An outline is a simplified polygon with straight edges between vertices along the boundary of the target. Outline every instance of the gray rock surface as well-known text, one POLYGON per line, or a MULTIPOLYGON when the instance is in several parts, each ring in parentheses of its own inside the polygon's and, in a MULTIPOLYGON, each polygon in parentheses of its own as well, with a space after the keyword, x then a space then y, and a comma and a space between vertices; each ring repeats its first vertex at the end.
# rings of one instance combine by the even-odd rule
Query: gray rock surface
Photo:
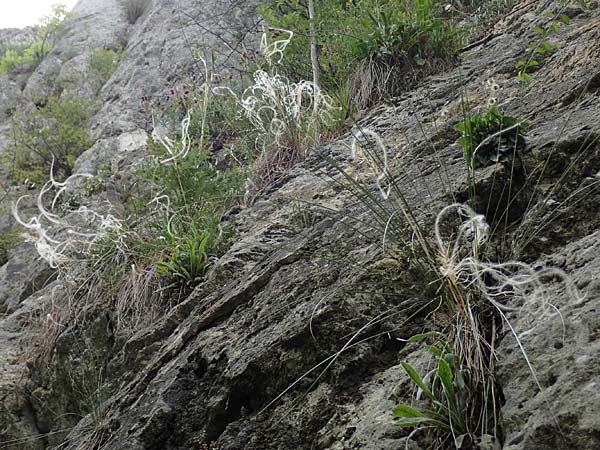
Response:
MULTIPOLYGON (((567 284, 555 282, 551 303, 562 313, 537 324, 534 332, 519 338, 536 376, 528 369, 526 361, 513 336, 508 333, 499 350, 499 375, 506 401, 503 411, 506 436, 506 449, 514 450, 563 449, 587 449, 600 448, 600 402, 597 397, 600 369, 600 316, 597 311, 600 301, 600 282, 597 275, 600 271, 600 234, 596 232, 568 245, 547 258, 551 265, 562 269, 569 274, 579 292, 569 292, 567 284)), ((520 314, 510 318, 515 328, 529 328, 535 311, 532 305, 525 304, 520 314)))

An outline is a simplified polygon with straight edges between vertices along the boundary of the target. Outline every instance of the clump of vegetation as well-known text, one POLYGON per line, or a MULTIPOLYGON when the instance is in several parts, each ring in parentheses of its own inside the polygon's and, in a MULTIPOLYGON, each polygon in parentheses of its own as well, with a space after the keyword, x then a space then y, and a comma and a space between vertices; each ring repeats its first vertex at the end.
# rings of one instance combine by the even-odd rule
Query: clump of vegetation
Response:
POLYGON ((64 30, 65 20, 69 17, 65 5, 54 5, 50 15, 42 17, 35 29, 35 36, 33 41, 29 46, 22 48, 8 48, 0 59, 0 74, 22 72, 31 72, 51 50, 57 37, 64 30))
POLYGON ((171 156, 162 144, 151 144, 150 147, 157 157, 142 169, 143 176, 153 184, 152 192, 145 197, 145 202, 153 202, 157 207, 148 225, 153 235, 158 237, 157 245, 161 256, 156 266, 159 274, 170 280, 188 285, 196 283, 210 265, 215 255, 221 253, 230 235, 225 225, 221 224, 221 218, 224 213, 240 195, 244 180, 243 171, 235 162, 221 170, 216 167, 206 149, 200 148, 190 149, 186 155, 179 154, 176 159, 168 161, 171 156))
POLYGON ((132 25, 136 23, 141 16, 145 13, 147 9, 150 4, 150 0, 122 0, 121 5, 124 15, 128 23, 132 25))
POLYGON ((327 128, 331 121, 335 108, 332 99, 315 82, 303 80, 294 82, 279 73, 287 46, 292 42, 293 32, 282 31, 283 35, 273 41, 269 40, 267 34, 262 34, 261 49, 268 66, 266 70, 259 69, 254 72, 251 85, 239 94, 230 91, 234 96, 241 115, 249 122, 254 136, 255 158, 254 168, 255 174, 251 189, 259 192, 274 181, 295 162, 303 158, 319 143, 322 130, 327 128))
POLYGON ((527 121, 504 114, 497 106, 491 106, 487 111, 470 115, 461 122, 455 125, 455 130, 459 132, 461 136, 458 141, 463 149, 463 156, 469 168, 478 168, 487 166, 524 149, 525 145, 524 134, 528 127, 527 121))
POLYGON ((435 439, 464 448, 472 448, 481 440, 490 440, 499 436, 498 390, 494 380, 496 334, 503 322, 517 340, 535 382, 540 385, 519 339, 534 331, 535 323, 517 330, 506 317, 507 309, 517 314, 520 308, 508 309, 505 303, 510 299, 517 305, 527 305, 529 311, 535 311, 536 318, 545 317, 560 320, 560 315, 549 301, 548 280, 560 280, 573 297, 577 295, 567 275, 555 268, 535 268, 517 259, 498 262, 489 259, 489 243, 497 230, 489 226, 485 217, 464 204, 453 204, 441 209, 431 230, 419 210, 408 201, 401 184, 389 171, 385 141, 372 130, 356 131, 352 152, 356 159, 366 161, 370 167, 376 189, 343 170, 335 161, 329 160, 343 178, 334 180, 351 191, 364 207, 369 219, 357 219, 357 225, 364 234, 367 223, 381 241, 381 250, 386 257, 402 261, 403 269, 399 281, 415 304, 414 309, 426 310, 445 337, 440 340, 438 333, 415 337, 410 341, 434 340, 427 348, 434 354, 435 368, 425 376, 420 376, 408 362, 402 365, 419 389, 418 399, 427 398, 419 407, 399 406, 395 411, 401 425, 431 432, 435 439))
POLYGON ((92 51, 90 57, 88 69, 88 74, 92 78, 97 94, 114 72, 123 57, 123 53, 107 48, 97 48, 92 51))
MULTIPOLYGON (((564 0, 560 11, 556 14, 549 11, 544 16, 549 19, 545 25, 535 27, 534 31, 538 37, 537 41, 532 41, 529 45, 530 56, 525 60, 519 60, 515 65, 518 80, 527 83, 533 81, 530 73, 537 69, 540 65, 539 59, 543 59, 550 55, 554 52, 554 48, 548 40, 550 35, 559 31, 561 25, 570 25, 570 18, 562 12, 567 4, 564 0)), ((585 2, 581 0, 580 5, 585 8, 585 2)))
POLYGON ((470 401, 466 380, 467 376, 444 337, 438 333, 432 332, 414 336, 408 340, 408 344, 428 339, 434 340, 433 344, 425 345, 432 355, 435 363, 433 369, 423 377, 407 362, 402 362, 402 366, 418 389, 417 400, 429 406, 416 409, 407 404, 399 404, 393 410, 394 415, 398 420, 394 422, 397 426, 406 427, 413 427, 417 430, 429 428, 437 429, 443 432, 441 437, 440 448, 445 448, 450 438, 457 449, 463 448, 467 440, 473 442, 473 437, 469 435, 465 420, 468 416, 466 409, 468 405, 477 406, 470 401))
POLYGON ((72 97, 60 98, 51 97, 44 103, 39 105, 34 112, 21 112, 13 116, 12 127, 13 140, 4 159, 5 163, 14 182, 23 182, 27 180, 31 182, 40 183, 47 179, 47 175, 52 167, 55 177, 66 178, 71 174, 72 167, 77 157, 91 146, 87 133, 86 128, 91 112, 91 104, 72 97))
POLYGON ((21 241, 21 235, 19 231, 16 227, 12 227, 7 229, 0 232, 0 266, 4 265, 8 260, 13 249, 17 247, 21 241))
MULTIPOLYGON (((330 93, 340 88, 346 80, 351 80, 352 98, 358 106, 363 107, 375 101, 397 93, 418 73, 426 72, 432 62, 451 59, 463 43, 464 35, 453 23, 450 17, 445 17, 440 2, 425 0, 404 1, 398 0, 363 0, 356 2, 346 2, 330 1, 320 2, 315 9, 315 24, 317 40, 320 50, 318 57, 321 74, 321 86, 330 93)), ((260 11, 274 31, 285 29, 295 33, 295 39, 287 46, 282 73, 294 81, 312 79, 309 54, 310 42, 310 20, 306 3, 298 0, 268 3, 260 11)))

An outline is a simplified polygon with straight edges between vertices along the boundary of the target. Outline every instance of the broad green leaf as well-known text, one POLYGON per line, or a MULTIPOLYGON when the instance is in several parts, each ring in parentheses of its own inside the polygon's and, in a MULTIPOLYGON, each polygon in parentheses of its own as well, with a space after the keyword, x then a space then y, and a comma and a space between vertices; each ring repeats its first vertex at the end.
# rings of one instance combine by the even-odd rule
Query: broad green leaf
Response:
POLYGON ((431 345, 424 345, 424 347, 428 350, 437 358, 441 358, 443 354, 441 349, 435 346, 431 345))
POLYGON ((431 419, 427 417, 413 417, 409 418, 401 418, 393 422, 396 426, 405 427, 411 426, 415 427, 427 424, 444 427, 444 425, 435 420, 431 419))
POLYGON ((523 71, 519 71, 519 72, 516 78, 523 82, 528 83, 532 81, 532 77, 530 75, 523 71))
POLYGON ((424 417, 424 414, 413 408, 404 404, 400 404, 395 407, 392 411, 395 417, 401 417, 405 418, 416 417, 424 417))
POLYGON ((411 365, 403 361, 401 364, 409 376, 413 381, 425 394, 430 400, 435 401, 436 399, 430 389, 425 383, 420 376, 411 365))
POLYGON ((456 410, 456 397, 453 384, 453 377, 452 370, 448 362, 444 359, 440 359, 438 363, 438 376, 442 383, 445 395, 451 410, 456 410))

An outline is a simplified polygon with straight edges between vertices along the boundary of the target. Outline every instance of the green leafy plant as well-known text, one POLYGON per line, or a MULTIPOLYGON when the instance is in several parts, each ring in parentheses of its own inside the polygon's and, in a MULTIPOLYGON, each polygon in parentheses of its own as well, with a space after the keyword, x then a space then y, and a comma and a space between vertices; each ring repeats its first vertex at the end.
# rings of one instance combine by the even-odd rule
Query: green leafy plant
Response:
POLYGON ((210 260, 208 255, 209 245, 214 245, 217 236, 207 228, 199 229, 196 224, 192 223, 186 230, 185 234, 169 234, 166 239, 171 249, 169 254, 166 260, 160 261, 156 265, 159 275, 185 283, 189 284, 194 282, 203 274, 210 264, 210 260))
MULTIPOLYGON (((361 108, 388 95, 393 95, 409 83, 416 73, 428 70, 428 62, 435 59, 450 60, 461 46, 465 35, 450 19, 444 17, 440 2, 427 0, 364 0, 353 2, 326 0, 316 4, 316 32, 319 49, 318 61, 321 74, 321 88, 332 93, 342 83, 352 78, 351 91, 353 100, 361 108)), ((287 47, 281 73, 293 81, 312 79, 309 52, 309 28, 310 22, 306 2, 299 0, 284 1, 272 0, 259 10, 276 34, 282 29, 293 31, 295 38, 287 47)))
POLYGON ((171 139, 155 128, 149 147, 154 156, 139 172, 140 177, 150 181, 152 189, 143 196, 144 203, 153 205, 150 220, 146 219, 143 233, 151 235, 156 247, 157 261, 155 265, 159 275, 171 281, 185 285, 192 285, 207 270, 213 257, 221 252, 228 239, 227 225, 220 223, 224 213, 239 197, 244 181, 244 170, 234 155, 223 151, 224 142, 217 143, 219 124, 228 123, 229 114, 225 109, 222 115, 218 113, 218 105, 211 104, 216 99, 221 100, 226 97, 214 96, 209 86, 203 85, 196 90, 191 88, 185 92, 185 102, 174 104, 185 108, 184 116, 180 123, 180 133, 176 140, 171 139), (194 103, 194 109, 189 106, 190 101, 194 103), (227 156, 219 156, 219 152, 227 156))
POLYGON ((97 48, 92 51, 90 57, 88 69, 88 72, 94 83, 97 93, 101 89, 115 71, 119 63, 123 57, 123 53, 107 48, 97 48))
POLYGON ((430 351, 434 358, 434 368, 423 377, 407 362, 401 362, 404 369, 417 388, 417 401, 424 403, 423 407, 414 408, 406 404, 399 404, 393 409, 393 413, 396 418, 395 425, 403 427, 413 427, 417 430, 431 428, 437 428, 447 435, 451 435, 456 448, 461 448, 465 439, 468 435, 466 407, 468 399, 465 370, 461 366, 457 357, 442 335, 432 332, 413 336, 409 339, 407 343, 415 343, 429 338, 434 340, 434 344, 424 344, 426 348, 430 351))
POLYGON ((71 97, 60 99, 52 97, 41 105, 32 113, 17 113, 12 119, 12 133, 14 137, 12 144, 9 148, 4 160, 14 181, 19 182, 26 180, 34 182, 44 182, 52 166, 55 176, 65 178, 69 176, 76 157, 91 146, 87 133, 86 128, 90 115, 91 108, 90 104, 71 97))
POLYGON ((528 129, 528 124, 525 120, 506 115, 496 106, 492 106, 487 111, 470 115, 453 127, 461 134, 458 142, 462 147, 465 161, 470 169, 484 167, 525 148, 524 132, 528 129))
MULTIPOLYGON (((530 42, 528 47, 531 54, 527 60, 520 60, 514 65, 517 72, 517 80, 527 83, 532 81, 531 72, 539 67, 541 63, 537 58, 543 59, 554 52, 554 48, 550 43, 548 39, 550 35, 559 31, 561 25, 570 25, 570 19, 567 15, 562 13, 567 3, 566 1, 562 1, 560 10, 556 13, 549 11, 543 15, 550 20, 545 25, 535 27, 534 31, 538 37, 537 41, 530 42)), ((584 1, 580 1, 580 5, 585 8, 586 6, 584 1)))
POLYGON ((50 51, 53 47, 56 38, 64 28, 64 24, 69 15, 64 5, 54 5, 50 14, 41 18, 35 29, 35 36, 33 41, 30 45, 23 48, 8 48, 0 59, 0 74, 11 72, 29 72, 33 70, 50 51))

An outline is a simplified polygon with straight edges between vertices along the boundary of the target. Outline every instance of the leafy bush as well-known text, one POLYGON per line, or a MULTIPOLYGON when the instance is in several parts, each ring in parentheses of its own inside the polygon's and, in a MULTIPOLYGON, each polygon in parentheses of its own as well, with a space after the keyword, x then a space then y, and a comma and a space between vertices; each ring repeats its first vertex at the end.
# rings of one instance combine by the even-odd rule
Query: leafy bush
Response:
POLYGON ((150 0, 122 0, 121 6, 126 19, 129 24, 135 24, 140 17, 145 13, 150 3, 150 0))
POLYGON ((0 59, 0 74, 11 72, 29 72, 33 70, 49 52, 52 48, 56 37, 62 30, 64 26, 64 22, 68 15, 65 5, 54 5, 50 15, 42 17, 35 30, 35 37, 32 43, 27 47, 19 49, 13 48, 8 48, 0 59))
POLYGON ((97 48, 92 51, 90 57, 88 69, 88 72, 94 83, 97 93, 111 76, 113 74, 122 58, 122 53, 106 48, 97 48))
POLYGON ((6 165, 15 181, 23 181, 27 179, 34 182, 40 182, 46 179, 51 167, 53 167, 55 176, 67 177, 71 174, 71 170, 76 157, 91 146, 87 133, 86 128, 90 115, 91 106, 74 98, 59 99, 52 97, 32 113, 24 113, 18 114, 13 118, 12 131, 15 138, 5 158, 6 165))
POLYGON ((463 149, 463 156, 469 168, 480 168, 491 164, 524 148, 525 142, 523 134, 528 129, 528 123, 524 120, 506 115, 495 106, 491 106, 485 113, 479 113, 471 115, 455 126, 456 131, 460 132, 461 136, 458 141, 463 149))

